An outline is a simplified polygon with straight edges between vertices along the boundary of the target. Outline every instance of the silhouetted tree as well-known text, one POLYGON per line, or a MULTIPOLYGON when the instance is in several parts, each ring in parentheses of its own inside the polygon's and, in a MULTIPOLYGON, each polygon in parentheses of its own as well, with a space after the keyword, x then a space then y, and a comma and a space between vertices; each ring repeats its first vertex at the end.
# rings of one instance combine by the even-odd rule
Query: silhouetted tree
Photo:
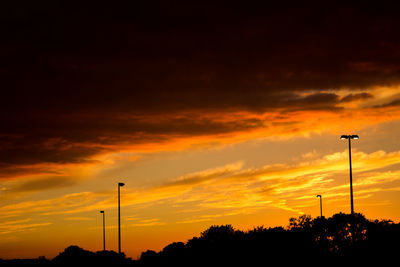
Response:
POLYGON ((369 221, 361 214, 357 213, 353 215, 338 213, 329 218, 321 217, 313 219, 308 215, 302 215, 297 218, 290 218, 288 228, 280 227, 268 228, 261 226, 245 232, 234 229, 231 225, 214 225, 202 232, 199 237, 195 237, 185 242, 175 242, 168 245, 160 252, 149 250, 143 252, 137 261, 125 258, 125 255, 110 251, 101 251, 94 253, 75 246, 71 246, 67 248, 51 261, 43 258, 28 260, 0 260, 1 266, 72 266, 77 265, 102 266, 221 266, 240 265, 244 266, 281 265, 318 265, 322 263, 332 265, 347 265, 351 264, 357 266, 370 263, 379 260, 380 264, 397 260, 397 255, 400 250, 400 225, 387 220, 377 221, 369 221))
POLYGON ((3 267, 19 266, 23 267, 24 266, 45 267, 49 267, 53 266, 52 262, 44 257, 45 256, 41 256, 36 259, 20 259, 4 260, 0 259, 0 266, 3 267))
POLYGON ((106 266, 115 265, 119 266, 132 264, 133 260, 125 258, 125 254, 123 253, 120 254, 116 252, 112 251, 100 251, 95 253, 83 249, 77 246, 71 246, 67 248, 52 260, 55 265, 60 266, 72 266, 76 265, 81 266, 106 266))
POLYGON ((160 266, 161 261, 160 257, 158 253, 152 250, 148 250, 144 252, 143 251, 138 261, 140 266, 160 266))
POLYGON ((242 245, 240 241, 243 239, 243 232, 236 230, 230 225, 215 226, 215 225, 201 233, 199 238, 194 238, 188 241, 186 246, 188 250, 188 256, 196 262, 204 264, 228 264, 237 260, 242 253, 241 248, 242 245))
POLYGON ((189 263, 188 260, 185 243, 181 242, 175 242, 168 245, 161 251, 160 255, 162 259, 162 262, 167 265, 174 264, 185 265, 189 263))
POLYGON ((53 262, 57 264, 58 265, 73 265, 80 264, 85 265, 94 262, 95 257, 95 253, 90 251, 85 250, 77 246, 73 245, 66 248, 66 249, 53 259, 53 262))
POLYGON ((292 217, 292 218, 289 219, 289 228, 293 230, 296 229, 307 230, 311 229, 312 225, 312 217, 309 215, 303 214, 305 215, 302 215, 297 218, 292 217))

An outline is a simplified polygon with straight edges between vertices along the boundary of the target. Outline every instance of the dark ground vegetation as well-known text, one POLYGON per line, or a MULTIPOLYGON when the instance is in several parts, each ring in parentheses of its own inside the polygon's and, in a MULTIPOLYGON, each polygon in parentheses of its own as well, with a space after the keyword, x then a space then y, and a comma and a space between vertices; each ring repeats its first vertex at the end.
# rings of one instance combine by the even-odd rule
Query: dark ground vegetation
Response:
POLYGON ((201 233, 199 237, 195 237, 186 242, 175 242, 168 245, 161 251, 157 252, 149 250, 142 253, 139 259, 133 260, 117 253, 112 251, 91 252, 72 245, 51 260, 41 257, 36 259, 0 260, 0 266, 145 266, 266 266, 309 265, 313 266, 328 265, 356 265, 374 263, 381 265, 387 263, 396 263, 400 252, 400 225, 388 220, 369 221, 361 214, 352 215, 340 213, 329 218, 319 217, 314 219, 306 215, 290 219, 288 227, 266 228, 262 226, 248 231, 235 230, 231 225, 212 226, 201 233))

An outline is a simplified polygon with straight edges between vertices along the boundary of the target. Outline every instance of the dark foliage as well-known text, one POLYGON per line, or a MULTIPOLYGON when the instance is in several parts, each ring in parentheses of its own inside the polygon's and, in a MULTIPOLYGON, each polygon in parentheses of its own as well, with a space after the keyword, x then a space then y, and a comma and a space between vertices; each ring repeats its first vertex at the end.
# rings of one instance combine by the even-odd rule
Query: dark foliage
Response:
POLYGON ((396 224, 390 221, 369 221, 361 214, 352 215, 340 213, 329 218, 321 217, 313 219, 307 215, 289 219, 289 225, 286 229, 282 227, 268 228, 261 226, 245 232, 236 230, 230 225, 212 226, 186 243, 172 243, 159 252, 150 251, 144 252, 136 263, 140 266, 224 266, 235 265, 250 266, 273 265, 284 265, 304 264, 313 266, 322 265, 351 265, 366 264, 377 260, 381 263, 394 261, 396 257, 396 251, 400 251, 400 224, 396 224))
POLYGON ((36 259, 20 259, 4 260, 0 259, 0 266, 4 267, 9 266, 34 266, 32 267, 40 266, 42 267, 53 266, 51 261, 42 256, 36 259))
POLYGON ((187 243, 177 242, 171 243, 159 252, 148 250, 142 253, 139 259, 134 261, 112 251, 90 252, 75 246, 70 246, 52 260, 48 260, 43 257, 37 259, 21 260, 0 260, 0 266, 122 266, 126 265, 133 266, 227 266, 231 265, 240 266, 284 265, 304 264, 313 266, 320 265, 356 265, 379 261, 380 265, 386 262, 395 262, 397 254, 400 250, 400 225, 387 220, 368 221, 362 214, 351 215, 340 213, 329 218, 321 217, 313 219, 309 216, 303 215, 297 218, 291 218, 287 228, 279 227, 271 228, 257 227, 246 232, 234 229, 231 225, 212 226, 201 233, 199 237, 192 238, 187 243))
POLYGON ((116 265, 120 266, 132 264, 132 260, 126 258, 124 253, 119 254, 113 251, 100 251, 95 253, 83 249, 77 246, 70 246, 52 260, 52 263, 58 266, 72 266, 76 265, 91 266, 111 266, 116 265))

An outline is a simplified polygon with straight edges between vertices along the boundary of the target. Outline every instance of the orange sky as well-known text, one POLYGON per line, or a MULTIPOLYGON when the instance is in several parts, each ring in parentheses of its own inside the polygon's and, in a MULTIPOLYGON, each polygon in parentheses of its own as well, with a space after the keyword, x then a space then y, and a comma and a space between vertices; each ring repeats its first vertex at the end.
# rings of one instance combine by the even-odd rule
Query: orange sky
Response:
POLYGON ((400 221, 400 145, 398 135, 400 131, 400 48, 398 7, 387 4, 366 2, 361 6, 350 1, 313 1, 291 5, 263 2, 250 4, 205 0, 200 2, 188 1, 131 1, 127 4, 106 3, 67 5, 54 1, 27 1, 23 4, 8 3, 1 11, 0 78, 2 82, 0 116, 0 258, 53 257, 71 244, 95 251, 102 249, 102 220, 100 210, 106 213, 106 249, 117 250, 117 184, 122 181, 122 250, 130 257, 136 258, 146 249, 159 250, 172 242, 188 240, 213 224, 232 224, 235 228, 246 230, 256 226, 287 226, 289 218, 305 214, 319 216, 319 200, 316 195, 322 195, 324 216, 350 211, 348 155, 348 143, 340 139, 341 134, 358 134, 361 138, 352 142, 355 211, 363 213, 367 218, 400 221))
POLYGON ((395 88, 378 88, 368 91, 375 96, 373 100, 359 101, 338 112, 297 112, 285 114, 234 113, 230 114, 206 115, 216 120, 227 121, 243 118, 256 117, 263 121, 263 125, 251 131, 242 131, 197 137, 172 137, 168 142, 152 143, 138 145, 120 145, 111 152, 98 154, 85 163, 67 164, 36 164, 24 167, 30 172, 4 179, 1 184, 0 231, 0 255, 5 258, 46 256, 53 257, 68 245, 75 244, 91 250, 101 250, 101 218, 98 210, 106 210, 107 234, 107 248, 117 250, 116 185, 119 180, 127 184, 122 189, 122 218, 123 250, 129 256, 135 258, 146 249, 160 250, 170 242, 187 240, 213 224, 230 224, 239 229, 248 229, 261 225, 270 226, 287 225, 289 218, 302 214, 319 215, 317 194, 323 195, 323 209, 326 217, 338 212, 349 212, 348 157, 347 142, 339 139, 341 133, 359 134, 360 139, 353 141, 353 162, 355 209, 371 219, 390 219, 400 222, 400 188, 400 146, 397 136, 400 125, 400 109, 396 107, 370 108, 378 102, 397 100, 399 90, 395 88))

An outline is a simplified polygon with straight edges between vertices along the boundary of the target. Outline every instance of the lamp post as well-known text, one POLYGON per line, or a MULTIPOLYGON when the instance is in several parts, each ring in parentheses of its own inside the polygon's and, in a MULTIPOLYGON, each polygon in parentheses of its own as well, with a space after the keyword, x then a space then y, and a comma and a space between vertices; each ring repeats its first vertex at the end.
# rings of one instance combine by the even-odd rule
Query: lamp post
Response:
POLYGON ((107 250, 105 248, 105 213, 103 210, 99 212, 103 214, 103 251, 107 250))
POLYGON ((359 136, 357 135, 342 135, 341 138, 342 140, 347 139, 349 140, 349 160, 350 178, 350 189, 351 207, 351 214, 354 215, 354 211, 353 196, 352 178, 352 172, 351 155, 351 139, 359 139, 359 136))
POLYGON ((320 195, 315 196, 318 197, 320 200, 320 215, 321 219, 323 217, 322 213, 323 215, 322 210, 322 196, 320 195))
POLYGON ((120 187, 126 185, 123 183, 118 183, 118 252, 121 253, 121 234, 120 217, 120 187))

